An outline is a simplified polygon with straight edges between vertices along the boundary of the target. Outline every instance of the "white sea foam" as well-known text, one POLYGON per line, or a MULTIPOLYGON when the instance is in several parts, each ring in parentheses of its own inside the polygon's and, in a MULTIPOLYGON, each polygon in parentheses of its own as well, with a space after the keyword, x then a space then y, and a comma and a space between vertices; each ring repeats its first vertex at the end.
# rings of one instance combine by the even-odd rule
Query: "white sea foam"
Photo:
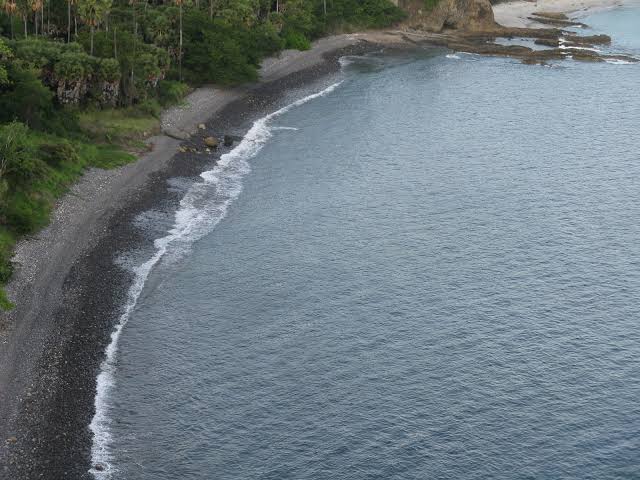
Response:
POLYGON ((633 65, 637 63, 638 62, 634 62, 621 59, 605 59, 606 63, 618 65, 633 65))
POLYGON ((93 434, 92 463, 94 467, 90 471, 96 479, 107 480, 115 470, 111 463, 112 459, 111 448, 113 441, 110 425, 109 406, 109 395, 115 383, 118 344, 121 334, 138 302, 150 273, 166 254, 188 246, 211 231, 225 216, 229 205, 240 193, 242 186, 241 180, 250 170, 248 160, 257 154, 271 136, 273 128, 268 124, 271 120, 295 107, 327 94, 336 89, 341 82, 332 85, 317 93, 310 95, 280 109, 256 121, 236 148, 221 157, 214 168, 201 174, 201 180, 193 185, 184 196, 176 213, 173 226, 164 237, 154 240, 155 253, 145 262, 134 268, 134 280, 129 290, 126 304, 111 337, 97 380, 97 393, 95 399, 95 414, 90 425, 93 434), (96 470, 95 465, 100 465, 104 470, 96 470))
POLYGON ((447 53, 446 58, 450 59, 454 59, 458 60, 462 58, 461 57, 455 54, 448 54, 447 53))
POLYGON ((600 50, 595 48, 588 47, 572 46, 568 46, 566 45, 567 41, 564 37, 560 37, 559 40, 559 48, 563 50, 571 49, 574 50, 583 50, 596 52, 600 52, 600 50))

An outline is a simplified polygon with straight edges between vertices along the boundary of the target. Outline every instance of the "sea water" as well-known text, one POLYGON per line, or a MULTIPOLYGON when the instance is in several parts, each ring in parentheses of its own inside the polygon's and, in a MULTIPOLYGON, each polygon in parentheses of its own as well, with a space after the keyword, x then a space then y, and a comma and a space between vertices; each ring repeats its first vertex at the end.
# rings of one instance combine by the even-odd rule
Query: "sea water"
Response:
MULTIPOLYGON (((150 212, 140 224, 153 240, 133 268, 136 277, 99 377, 93 460, 108 469, 95 477, 119 479, 607 479, 640 477, 640 129, 640 65, 555 62, 547 66, 524 65, 515 60, 442 52, 345 58, 340 74, 283 101, 282 108, 254 123, 243 142, 194 182, 177 179, 170 186, 185 190, 178 212, 169 214, 169 229, 150 226, 160 215, 150 212)), ((625 8, 599 12, 582 20, 615 38, 610 51, 640 55, 640 9, 625 8)))

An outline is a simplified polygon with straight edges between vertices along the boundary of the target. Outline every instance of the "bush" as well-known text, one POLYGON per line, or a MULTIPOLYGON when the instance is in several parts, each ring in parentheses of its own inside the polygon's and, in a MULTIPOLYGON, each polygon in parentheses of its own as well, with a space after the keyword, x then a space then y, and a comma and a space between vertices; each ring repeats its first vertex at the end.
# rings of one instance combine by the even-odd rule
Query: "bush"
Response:
POLYGON ((81 163, 78 153, 73 145, 68 140, 63 140, 59 143, 48 143, 40 145, 39 150, 40 157, 45 163, 54 168, 58 168, 65 164, 69 164, 76 165, 81 163))
POLYGON ((8 198, 8 201, 4 211, 4 217, 8 223, 17 234, 26 234, 31 233, 47 225, 50 209, 50 202, 41 195, 34 192, 30 192, 18 191, 8 198))
POLYGON ((0 100, 0 122, 10 122, 16 120, 27 124, 31 127, 37 129, 46 129, 53 124, 54 117, 53 92, 42 84, 35 70, 22 68, 17 63, 10 63, 8 69, 9 85, 1 91, 0 100))
POLYGON ((115 82, 120 79, 121 74, 120 70, 120 66, 117 60, 109 58, 105 59, 96 59, 93 66, 93 70, 96 80, 100 81, 111 82, 109 83, 115 82))
POLYGON ((285 42, 285 47, 290 49, 305 50, 310 49, 311 45, 310 41, 301 33, 293 31, 290 31, 285 34, 284 40, 285 42))
POLYGON ((13 271, 13 267, 10 261, 14 244, 14 237, 5 229, 0 227, 0 284, 5 284, 9 279, 13 271))
POLYGON ((428 11, 434 10, 432 9, 436 7, 439 2, 439 0, 424 0, 425 9, 428 11))
POLYGON ((91 57, 83 53, 66 53, 61 55, 59 59, 54 66, 54 71, 55 75, 59 80, 68 81, 80 81, 87 77, 92 72, 91 61, 91 57))
POLYGON ((212 22, 205 14, 197 11, 192 11, 185 15, 184 28, 185 43, 184 50, 183 67, 185 76, 188 80, 196 84, 209 83, 230 84, 256 80, 258 76, 254 52, 248 52, 246 48, 248 31, 243 28, 238 28, 224 21, 217 19, 212 22))
POLYGON ((24 124, 17 122, 13 122, 6 125, 0 126, 0 162, 2 169, 0 172, 0 176, 7 180, 10 187, 16 188, 38 179, 42 177, 46 171, 46 164, 37 157, 36 143, 30 138, 28 129, 24 124))
POLYGON ((186 84, 178 81, 164 80, 159 82, 158 87, 158 98, 161 105, 166 106, 177 104, 185 97, 189 90, 189 86, 186 84))
POLYGON ((160 117, 162 110, 161 106, 157 101, 152 99, 149 99, 144 101, 137 105, 134 111, 132 112, 134 116, 144 116, 149 115, 156 118, 160 117))

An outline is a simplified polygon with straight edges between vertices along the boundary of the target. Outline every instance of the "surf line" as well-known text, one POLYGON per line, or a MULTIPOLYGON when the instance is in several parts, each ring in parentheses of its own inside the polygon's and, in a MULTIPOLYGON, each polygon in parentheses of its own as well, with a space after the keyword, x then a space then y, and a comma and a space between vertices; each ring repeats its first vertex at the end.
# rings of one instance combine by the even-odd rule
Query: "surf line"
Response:
POLYGON ((92 466, 89 471, 96 479, 103 480, 110 478, 115 471, 110 450, 113 440, 110 425, 109 406, 109 396, 114 387, 119 339, 137 304, 151 271, 171 249, 179 244, 190 244, 207 234, 225 217, 230 204, 240 193, 242 185, 241 180, 250 170, 249 160, 259 152, 272 135, 273 127, 269 126, 270 121, 296 107, 333 92, 342 82, 337 82, 318 92, 307 96, 292 103, 255 121, 252 126, 237 147, 222 156, 213 168, 200 174, 201 180, 193 185, 183 197, 175 214, 173 226, 164 237, 154 240, 155 253, 145 262, 134 268, 134 280, 128 291, 125 306, 111 335, 97 379, 97 393, 94 401, 95 413, 89 427, 93 435, 93 440, 91 453, 92 466), (211 195, 214 188, 216 195, 211 195))

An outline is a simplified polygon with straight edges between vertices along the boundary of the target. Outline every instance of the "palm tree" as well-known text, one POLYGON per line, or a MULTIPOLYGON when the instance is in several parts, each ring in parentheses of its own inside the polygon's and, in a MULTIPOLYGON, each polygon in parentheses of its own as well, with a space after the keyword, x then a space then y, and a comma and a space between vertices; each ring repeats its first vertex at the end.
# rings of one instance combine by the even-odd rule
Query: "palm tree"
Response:
POLYGON ((71 16, 72 4, 76 3, 75 2, 74 0, 67 0, 68 7, 67 12, 68 16, 67 35, 67 42, 70 43, 71 33, 71 16))
POLYGON ((18 6, 15 0, 2 0, 0 3, 2 10, 8 15, 10 24, 11 35, 11 39, 14 39, 14 35, 13 16, 18 11, 18 6))
POLYGON ((94 47, 94 37, 95 29, 102 21, 111 8, 112 2, 111 0, 82 0, 79 4, 78 8, 80 15, 84 22, 90 26, 90 54, 93 55, 94 47))
POLYGON ((179 66, 179 80, 182 81, 182 59, 183 37, 183 6, 184 0, 174 0, 179 7, 179 52, 178 56, 179 66))
POLYGON ((33 11, 34 15, 34 20, 35 34, 37 37, 38 33, 38 25, 39 27, 38 18, 38 11, 41 10, 42 2, 41 0, 30 0, 29 2, 31 10, 33 11))

